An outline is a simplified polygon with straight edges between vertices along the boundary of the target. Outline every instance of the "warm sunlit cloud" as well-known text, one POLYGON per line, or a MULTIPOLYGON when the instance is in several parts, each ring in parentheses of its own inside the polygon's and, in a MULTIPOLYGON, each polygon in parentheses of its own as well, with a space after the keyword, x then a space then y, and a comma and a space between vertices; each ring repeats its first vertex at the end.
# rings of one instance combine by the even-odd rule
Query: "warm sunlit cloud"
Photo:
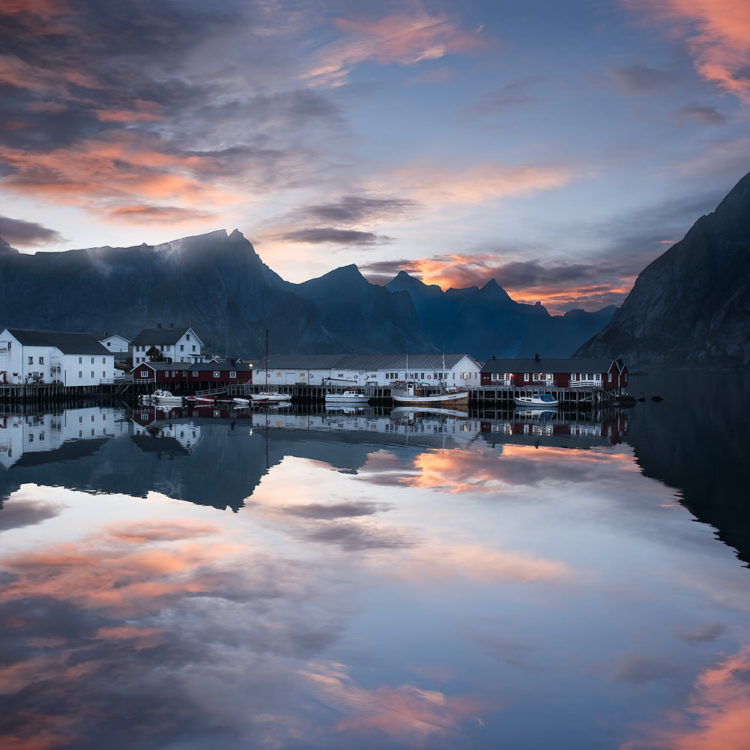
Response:
POLYGON ((526 196, 536 192, 563 187, 574 178, 575 174, 571 169, 554 166, 530 166, 512 167, 500 165, 475 166, 464 170, 449 170, 414 166, 394 172, 393 179, 399 184, 409 199, 434 206, 453 205, 477 205, 505 198, 526 196))
POLYGON ((482 254, 453 253, 434 257, 377 262, 362 266, 362 271, 379 282, 390 280, 399 270, 404 270, 429 285, 435 284, 445 290, 452 288, 482 287, 492 280, 497 281, 516 302, 531 304, 541 302, 552 314, 578 307, 593 310, 613 304, 620 304, 632 287, 636 274, 624 275, 607 260, 602 263, 573 263, 535 260, 513 261, 498 253, 482 254))
POLYGON ((460 29, 455 20, 445 15, 431 14, 418 5, 409 13, 396 14, 377 19, 336 19, 333 24, 342 34, 341 38, 324 47, 304 76, 312 84, 335 86, 343 84, 352 70, 358 65, 367 62, 386 64, 412 65, 423 61, 439 59, 452 54, 466 55, 478 53, 487 48, 489 42, 480 30, 469 32, 460 29))
POLYGON ((342 716, 334 726, 336 732, 372 735, 373 731, 410 746, 425 747, 430 740, 445 739, 457 731, 461 723, 471 719, 481 722, 480 713, 489 707, 487 699, 463 695, 452 696, 436 690, 426 690, 414 685, 384 686, 364 688, 356 684, 346 673, 341 664, 316 665, 301 674, 315 686, 317 699, 342 716))
POLYGON ((678 34, 686 39, 688 49, 694 60, 696 69, 703 78, 741 99, 746 104, 750 103, 750 77, 747 72, 750 65, 750 5, 743 0, 643 0, 623 0, 627 6, 642 12, 659 22, 666 23, 672 36, 678 34))
POLYGON ((740 652, 705 670, 697 679, 682 716, 675 713, 666 718, 665 724, 678 724, 670 728, 658 727, 645 731, 646 737, 626 742, 620 746, 620 750, 736 750, 747 746, 750 735, 750 683, 747 678, 750 673, 750 648, 745 647, 740 652))
POLYGON ((157 138, 123 133, 81 143, 77 147, 30 153, 25 150, 0 146, 0 160, 14 170, 3 181, 4 186, 17 192, 36 196, 43 195, 48 199, 64 204, 95 206, 114 214, 113 218, 132 218, 133 201, 145 198, 153 200, 177 200, 184 206, 226 205, 238 202, 241 197, 211 184, 210 179, 220 167, 210 156, 171 154, 157 138), (116 213, 124 209, 125 216, 116 213))

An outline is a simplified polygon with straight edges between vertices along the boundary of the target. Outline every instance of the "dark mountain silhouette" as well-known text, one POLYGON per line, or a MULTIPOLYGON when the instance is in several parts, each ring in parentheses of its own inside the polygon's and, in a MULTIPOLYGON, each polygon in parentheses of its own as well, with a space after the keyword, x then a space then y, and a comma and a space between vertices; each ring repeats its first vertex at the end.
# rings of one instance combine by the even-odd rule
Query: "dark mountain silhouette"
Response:
POLYGON ((548 356, 566 356, 608 321, 612 307, 593 314, 575 310, 563 316, 551 316, 543 306, 516 303, 494 279, 481 288, 440 290, 402 273, 384 287, 367 281, 353 264, 300 284, 288 283, 264 264, 242 233, 220 231, 153 246, 145 244, 126 248, 103 247, 55 253, 21 254, 0 240, 0 326, 64 330, 75 332, 117 332, 130 337, 154 325, 192 325, 213 352, 260 356, 264 349, 265 328, 269 328, 273 353, 389 353, 401 351, 467 351, 481 359, 491 356, 532 356, 536 351, 548 356))
POLYGON ((642 271, 629 295, 606 327, 583 345, 577 353, 583 356, 615 355, 624 357, 630 364, 667 366, 740 365, 750 363, 750 174, 747 174, 727 195, 714 212, 699 219, 684 237, 642 271))

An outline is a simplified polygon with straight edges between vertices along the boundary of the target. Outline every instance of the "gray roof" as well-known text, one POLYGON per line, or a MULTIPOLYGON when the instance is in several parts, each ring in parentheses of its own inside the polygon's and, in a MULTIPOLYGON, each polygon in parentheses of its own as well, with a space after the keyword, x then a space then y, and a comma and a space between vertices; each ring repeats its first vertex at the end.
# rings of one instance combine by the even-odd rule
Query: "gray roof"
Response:
POLYGON ((112 355, 112 353, 93 336, 89 334, 51 331, 43 331, 26 329, 10 328, 8 330, 23 346, 57 347, 63 354, 82 355, 112 355))
POLYGON ((178 327, 176 328, 158 328, 144 329, 131 341, 131 345, 136 346, 152 345, 161 346, 167 346, 176 344, 183 335, 189 331, 192 330, 198 341, 202 344, 201 338, 189 327, 178 327))
MULTIPOLYGON (((269 357, 269 369, 282 370, 349 370, 360 371, 407 370, 407 354, 384 354, 362 355, 346 354, 344 355, 278 355, 269 357)), ((408 354, 408 370, 443 371, 443 353, 432 354, 408 354)), ((461 353, 446 353, 444 357, 446 369, 451 369, 467 354, 461 353)), ((265 360, 255 360, 255 369, 265 369, 265 360)))
POLYGON ((550 372, 554 373, 573 372, 607 372, 615 358, 542 358, 538 360, 534 358, 492 358, 487 361, 482 369, 483 373, 504 372, 550 372))
POLYGON ((251 369, 249 364, 245 363, 239 363, 223 362, 217 363, 213 362, 205 363, 171 362, 149 361, 140 363, 132 368, 131 372, 141 367, 146 366, 151 368, 156 371, 166 371, 170 370, 179 371, 241 371, 245 372, 251 369))

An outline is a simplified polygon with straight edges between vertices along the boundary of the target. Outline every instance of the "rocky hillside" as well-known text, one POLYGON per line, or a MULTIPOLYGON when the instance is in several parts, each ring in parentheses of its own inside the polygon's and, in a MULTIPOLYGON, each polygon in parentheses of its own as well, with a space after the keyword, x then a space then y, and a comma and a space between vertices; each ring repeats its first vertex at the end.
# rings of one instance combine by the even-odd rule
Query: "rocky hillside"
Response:
POLYGON ((52 329, 104 334, 116 332, 132 338, 140 329, 160 324, 193 325, 212 351, 259 356, 263 353, 265 328, 269 327, 272 351, 282 353, 375 353, 445 351, 467 351, 481 359, 491 356, 531 356, 537 351, 546 356, 566 356, 605 324, 611 315, 612 308, 595 313, 574 311, 562 316, 551 316, 543 306, 516 304, 494 280, 483 287, 443 291, 402 273, 385 287, 368 282, 353 264, 300 284, 286 282, 263 263, 249 241, 237 230, 228 235, 224 230, 158 245, 123 248, 104 247, 58 253, 20 254, 0 240, 0 326, 52 329))
POLYGON ((577 353, 583 356, 615 355, 624 357, 631 365, 682 366, 739 366, 750 362, 750 173, 737 184, 712 213, 699 219, 682 240, 673 246, 642 271, 628 297, 607 326, 579 349, 577 353))

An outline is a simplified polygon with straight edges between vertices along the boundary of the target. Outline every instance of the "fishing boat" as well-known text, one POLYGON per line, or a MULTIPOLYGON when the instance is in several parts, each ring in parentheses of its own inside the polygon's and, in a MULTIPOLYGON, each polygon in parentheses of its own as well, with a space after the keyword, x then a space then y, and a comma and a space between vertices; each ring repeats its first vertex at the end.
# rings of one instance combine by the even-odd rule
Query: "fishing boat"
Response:
POLYGON ((552 394, 546 393, 534 393, 524 396, 517 396, 513 398, 516 405, 531 408, 553 408, 558 406, 559 402, 552 394))
POLYGON ((169 405, 174 406, 181 406, 184 400, 182 396, 178 395, 173 395, 170 391, 158 389, 151 394, 144 394, 139 397, 139 403, 146 405, 154 405, 165 406, 169 405))
MULTIPOLYGON (((448 386, 442 381, 427 383, 415 381, 391 382, 391 395, 396 405, 429 405, 438 406, 442 405, 455 406, 469 405, 469 393, 467 389, 461 389, 455 386, 448 386)), ((442 372, 446 372, 444 352, 442 372)), ((407 355, 406 366, 407 373, 409 368, 407 355)))
POLYGON ((253 403, 264 404, 270 404, 290 401, 291 397, 287 394, 280 393, 277 391, 270 391, 268 387, 268 378, 269 366, 268 362, 269 346, 269 330, 266 328, 265 357, 265 390, 255 393, 249 394, 253 403))
POLYGON ((456 387, 445 387, 438 384, 432 385, 416 382, 407 382, 402 385, 392 384, 391 393, 394 402, 398 404, 420 405, 431 405, 448 404, 453 405, 468 404, 469 398, 469 390, 462 390, 456 387))
POLYGON ((326 405, 364 405, 369 401, 369 397, 363 391, 356 389, 347 389, 340 393, 328 392, 325 395, 325 401, 326 405))

